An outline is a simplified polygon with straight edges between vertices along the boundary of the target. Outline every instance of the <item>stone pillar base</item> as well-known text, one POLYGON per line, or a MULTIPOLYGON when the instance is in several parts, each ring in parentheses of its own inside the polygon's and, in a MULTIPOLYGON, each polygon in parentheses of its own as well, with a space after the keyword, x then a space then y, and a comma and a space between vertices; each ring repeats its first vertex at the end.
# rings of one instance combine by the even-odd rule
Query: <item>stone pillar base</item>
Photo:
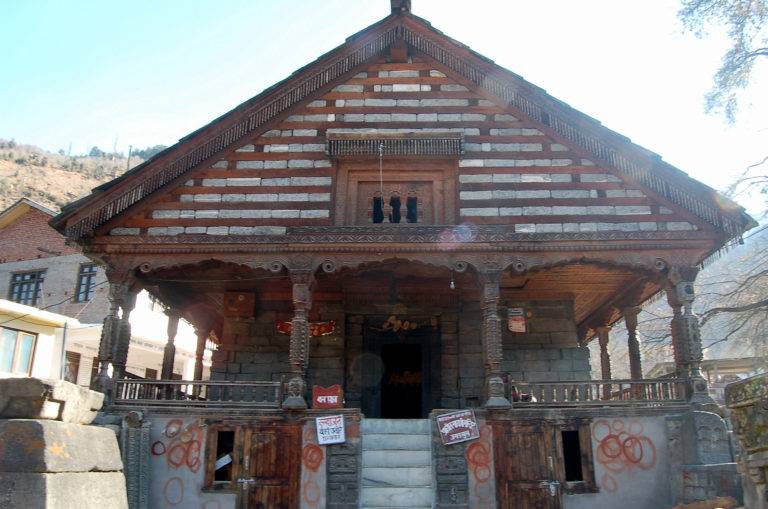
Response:
POLYGON ((309 408, 303 394, 306 392, 306 384, 302 377, 298 376, 294 376, 286 384, 285 398, 282 404, 282 409, 295 410, 301 410, 309 408))
POLYGON ((0 499, 3 509, 128 509, 125 491, 125 479, 122 472, 70 472, 48 473, 0 472, 0 499))
POLYGON ((504 395, 504 383, 500 376, 490 376, 486 382, 488 398, 484 405, 487 408, 493 409, 502 408, 509 408, 512 406, 509 400, 504 395))

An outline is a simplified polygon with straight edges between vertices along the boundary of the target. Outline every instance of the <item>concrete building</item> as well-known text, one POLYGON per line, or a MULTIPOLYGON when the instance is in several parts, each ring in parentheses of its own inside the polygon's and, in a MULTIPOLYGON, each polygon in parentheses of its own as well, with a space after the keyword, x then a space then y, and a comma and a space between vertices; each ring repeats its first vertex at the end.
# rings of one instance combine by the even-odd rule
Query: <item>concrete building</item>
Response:
POLYGON ((65 324, 69 327, 76 328, 80 325, 77 320, 64 316, 6 300, 0 298, 0 378, 21 377, 60 378, 63 353, 63 332, 65 324))
MULTIPOLYGON (((85 256, 78 249, 67 244, 64 238, 47 223, 56 213, 29 199, 22 199, 0 213, 0 294, 8 299, 0 299, 4 311, 17 318, 3 325, 3 333, 9 338, 0 351, 4 359, 16 358, 10 372, 15 376, 35 376, 45 378, 62 378, 80 385, 89 385, 98 367, 94 361, 97 357, 103 321, 109 310, 107 278, 103 267, 85 256), (24 353, 19 364, 20 349, 11 349, 11 343, 23 346, 24 353), (11 329, 19 331, 20 339, 11 340, 11 329), (63 357, 65 366, 63 370, 59 369, 63 357), (40 329, 42 323, 46 324, 46 330, 40 329), (62 358, 62 344, 66 350, 62 358), (67 323, 66 336, 63 323, 67 323), (33 345, 27 352, 28 344, 33 345)), ((127 373, 136 377, 158 378, 161 370, 168 319, 160 305, 144 291, 137 296, 131 323, 131 347, 127 373)), ((183 320, 179 325, 178 355, 172 371, 175 378, 193 377, 197 337, 191 325, 183 320)))
POLYGON ((638 146, 412 15, 408 0, 390 0, 391 13, 310 64, 61 212, 51 224, 108 268, 110 308, 100 346, 98 383, 110 402, 104 420, 122 426, 129 502, 132 507, 275 508, 537 508, 646 509, 723 496, 741 497, 725 426, 701 373, 702 351, 697 318, 691 310, 699 264, 755 224, 740 207, 638 146), (130 347, 123 331, 140 288, 167 304, 171 317, 162 380, 124 379, 130 347), (643 379, 636 318, 640 305, 663 291, 671 308, 675 377, 643 379), (182 316, 198 331, 198 357, 210 330, 216 341, 211 380, 202 380, 199 362, 192 383, 169 380, 175 353, 176 324, 182 316), (629 380, 611 378, 610 327, 623 318, 629 330, 629 380), (600 375, 590 373, 587 343, 600 343, 600 375))

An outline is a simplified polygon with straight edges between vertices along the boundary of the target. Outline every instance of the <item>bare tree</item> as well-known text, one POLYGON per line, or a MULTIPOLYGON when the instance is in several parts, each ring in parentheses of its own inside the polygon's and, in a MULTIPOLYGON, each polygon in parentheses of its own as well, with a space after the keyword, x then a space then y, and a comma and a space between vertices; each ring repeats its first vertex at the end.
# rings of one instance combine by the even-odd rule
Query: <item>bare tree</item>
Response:
POLYGON ((706 33, 707 28, 713 25, 725 27, 731 46, 722 57, 721 65, 714 77, 712 90, 705 96, 705 107, 708 112, 722 112, 730 123, 734 123, 738 109, 739 92, 749 86, 755 65, 768 58, 768 0, 683 0, 678 16, 685 28, 700 36, 706 33))

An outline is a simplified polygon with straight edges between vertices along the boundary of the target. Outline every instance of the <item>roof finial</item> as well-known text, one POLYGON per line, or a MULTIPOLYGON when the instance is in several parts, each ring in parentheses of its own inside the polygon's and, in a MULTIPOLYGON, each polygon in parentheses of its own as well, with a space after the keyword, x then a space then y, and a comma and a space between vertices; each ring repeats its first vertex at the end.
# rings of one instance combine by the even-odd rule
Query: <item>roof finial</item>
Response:
POLYGON ((403 12, 410 13, 411 9, 411 0, 390 0, 391 6, 391 10, 392 14, 399 14, 403 12))

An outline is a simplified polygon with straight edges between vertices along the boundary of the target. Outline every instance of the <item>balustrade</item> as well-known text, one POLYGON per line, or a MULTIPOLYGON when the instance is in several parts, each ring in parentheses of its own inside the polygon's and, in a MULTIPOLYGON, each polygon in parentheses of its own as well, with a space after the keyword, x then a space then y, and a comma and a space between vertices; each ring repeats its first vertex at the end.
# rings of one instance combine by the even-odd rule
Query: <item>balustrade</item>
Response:
POLYGON ((225 381, 187 381, 165 380, 141 380, 124 379, 115 381, 114 406, 209 407, 239 407, 262 408, 279 408, 282 401, 282 383, 269 381, 245 381, 241 382, 225 381))

